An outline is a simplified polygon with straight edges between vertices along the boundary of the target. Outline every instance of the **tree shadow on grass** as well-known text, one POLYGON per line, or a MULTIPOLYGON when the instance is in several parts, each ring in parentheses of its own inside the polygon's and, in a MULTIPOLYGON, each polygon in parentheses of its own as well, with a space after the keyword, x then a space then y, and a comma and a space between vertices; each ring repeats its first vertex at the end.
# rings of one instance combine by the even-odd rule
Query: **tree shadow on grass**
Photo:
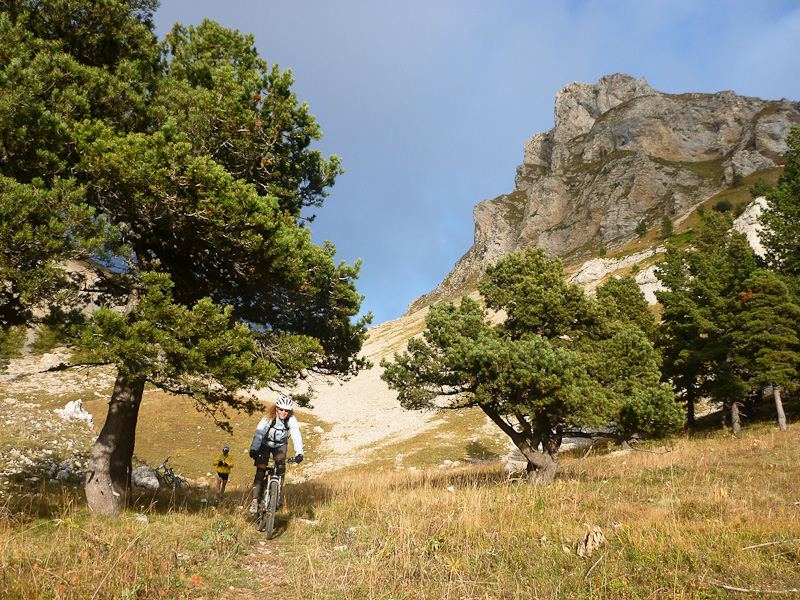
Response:
POLYGON ((466 448, 466 453, 468 458, 472 464, 480 464, 497 461, 501 458, 499 454, 491 450, 482 443, 477 441, 471 441, 466 448))
MULTIPOLYGON (((43 457, 28 460, 23 467, 7 470, 0 481, 0 507, 4 516, 15 520, 33 518, 49 519, 62 517, 76 508, 85 507, 85 472, 80 469, 66 471, 63 464, 55 464, 51 458, 43 457)), ((135 512, 161 514, 172 512, 198 512, 209 509, 216 503, 209 501, 207 489, 191 485, 184 488, 173 489, 162 486, 157 491, 134 487, 131 493, 131 505, 125 509, 135 512)))

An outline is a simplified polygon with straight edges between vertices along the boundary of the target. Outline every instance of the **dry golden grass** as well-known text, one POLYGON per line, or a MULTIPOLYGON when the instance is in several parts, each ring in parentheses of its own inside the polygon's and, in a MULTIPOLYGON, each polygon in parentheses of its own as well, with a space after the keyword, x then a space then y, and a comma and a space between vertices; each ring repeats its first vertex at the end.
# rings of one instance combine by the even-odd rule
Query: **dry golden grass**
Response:
MULTIPOLYGON (((0 599, 29 599, 284 598, 306 599, 541 598, 731 598, 743 595, 722 586, 758 591, 749 597, 800 589, 800 427, 795 423, 783 434, 769 423, 753 424, 736 437, 720 432, 678 436, 667 447, 650 446, 656 452, 607 453, 582 460, 570 457, 552 487, 534 487, 508 478, 499 466, 439 469, 421 462, 415 471, 376 470, 372 464, 286 487, 286 506, 277 517, 277 537, 267 543, 255 530, 251 518, 238 508, 248 497, 247 485, 233 485, 221 506, 212 508, 195 489, 179 495, 138 493, 134 509, 118 521, 95 517, 86 510, 80 491, 56 491, 50 486, 7 501, 0 511, 0 599), (603 543, 579 556, 578 549, 590 528, 603 543)), ((449 425, 456 433, 462 425, 454 418, 449 425)), ((418 450, 420 439, 408 442, 418 450)), ((411 460, 411 447, 402 449, 411 460)))
POLYGON ((541 488, 507 480, 498 468, 469 469, 454 473, 431 472, 361 476, 357 473, 293 487, 291 508, 297 516, 313 516, 314 526, 299 522, 287 532, 295 552, 291 553, 295 598, 717 598, 733 594, 722 585, 763 591, 783 591, 800 588, 800 436, 795 426, 787 435, 762 424, 734 438, 721 435, 679 439, 667 455, 641 452, 592 458, 567 469, 551 487, 541 488), (606 542, 589 556, 579 557, 575 551, 591 526, 602 529, 606 542))
POLYGON ((234 586, 246 588, 252 584, 246 573, 232 569, 256 542, 255 534, 241 510, 204 508, 195 500, 176 499, 168 495, 150 498, 141 513, 129 513, 117 520, 94 517, 85 509, 82 496, 64 494, 29 500, 27 506, 18 504, 4 506, 0 513, 0 595, 4 600, 21 599, 91 599, 195 598, 234 586))

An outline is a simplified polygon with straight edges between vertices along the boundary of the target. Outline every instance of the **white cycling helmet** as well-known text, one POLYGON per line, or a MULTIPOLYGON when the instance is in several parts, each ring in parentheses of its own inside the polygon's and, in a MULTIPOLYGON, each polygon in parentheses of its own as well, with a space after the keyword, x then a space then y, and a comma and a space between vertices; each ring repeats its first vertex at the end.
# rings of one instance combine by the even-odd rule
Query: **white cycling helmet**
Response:
POLYGON ((293 409, 294 403, 292 398, 288 396, 284 395, 280 395, 276 403, 276 408, 279 409, 287 410, 289 411, 293 409))

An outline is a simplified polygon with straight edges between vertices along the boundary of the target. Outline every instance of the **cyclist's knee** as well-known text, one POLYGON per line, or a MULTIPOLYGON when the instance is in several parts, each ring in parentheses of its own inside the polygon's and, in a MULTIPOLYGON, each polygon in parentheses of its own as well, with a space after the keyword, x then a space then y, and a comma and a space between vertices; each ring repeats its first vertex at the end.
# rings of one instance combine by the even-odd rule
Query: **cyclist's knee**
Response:
POLYGON ((275 463, 276 470, 275 471, 277 476, 282 476, 285 474, 286 466, 285 460, 276 460, 275 463))

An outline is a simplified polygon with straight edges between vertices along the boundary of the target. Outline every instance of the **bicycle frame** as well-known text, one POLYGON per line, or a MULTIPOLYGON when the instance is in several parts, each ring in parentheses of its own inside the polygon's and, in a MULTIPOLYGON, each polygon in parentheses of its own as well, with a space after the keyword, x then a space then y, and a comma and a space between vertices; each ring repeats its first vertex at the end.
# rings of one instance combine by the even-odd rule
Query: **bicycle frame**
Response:
MULTIPOLYGON (((272 468, 267 470, 262 495, 258 503, 257 522, 257 530, 264 531, 267 539, 271 539, 274 529, 274 521, 282 489, 283 477, 276 474, 274 463, 272 468)), ((295 457, 286 459, 286 464, 295 463, 295 457)))
POLYGON ((156 473, 161 474, 166 485, 173 489, 183 486, 183 480, 177 475, 176 475, 171 467, 167 467, 167 463, 171 457, 168 457, 155 469, 156 473))

